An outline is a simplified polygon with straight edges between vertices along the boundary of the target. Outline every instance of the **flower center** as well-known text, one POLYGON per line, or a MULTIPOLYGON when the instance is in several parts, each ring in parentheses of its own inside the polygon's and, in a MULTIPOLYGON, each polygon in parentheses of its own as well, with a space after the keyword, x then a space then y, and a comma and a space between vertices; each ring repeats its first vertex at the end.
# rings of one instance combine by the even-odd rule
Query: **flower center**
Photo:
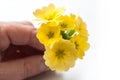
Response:
POLYGON ((66 28, 67 26, 67 24, 63 23, 61 23, 61 27, 63 28, 66 28))
POLYGON ((78 49, 78 45, 79 46, 76 41, 75 43, 74 41, 76 49, 78 49))
POLYGON ((59 50, 56 52, 56 56, 59 58, 63 58, 64 54, 65 56, 64 50, 59 50))
POLYGON ((49 32, 47 35, 49 39, 52 38, 53 38, 54 34, 54 32, 49 32))
POLYGON ((54 18, 49 18, 46 20, 52 20, 54 18))

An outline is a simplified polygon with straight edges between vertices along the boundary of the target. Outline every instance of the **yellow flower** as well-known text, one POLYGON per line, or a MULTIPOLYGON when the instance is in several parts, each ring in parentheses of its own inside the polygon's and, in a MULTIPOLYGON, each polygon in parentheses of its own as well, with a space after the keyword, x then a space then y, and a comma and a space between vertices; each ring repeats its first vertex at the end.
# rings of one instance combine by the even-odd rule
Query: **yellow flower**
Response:
POLYGON ((89 35, 87 30, 86 27, 86 23, 82 21, 82 20, 78 15, 76 18, 76 23, 75 30, 79 33, 81 33, 79 34, 85 37, 87 37, 89 35))
POLYGON ((72 43, 73 42, 74 43, 76 48, 78 52, 78 56, 81 60, 83 58, 84 54, 85 51, 89 49, 90 46, 88 42, 87 44, 87 38, 84 37, 78 34, 79 35, 75 35, 70 39, 72 43))
POLYGON ((51 70, 56 70, 57 72, 66 71, 70 68, 73 67, 75 62, 77 58, 77 50, 75 49, 75 45, 71 42, 69 40, 65 40, 61 39, 60 40, 56 40, 56 41, 52 43, 48 50, 48 48, 47 48, 44 55, 45 63, 51 70))
POLYGON ((54 8, 56 7, 52 4, 48 5, 48 7, 44 7, 41 9, 36 9, 34 13, 33 11, 34 16, 39 19, 41 19, 45 21, 56 21, 62 14, 65 10, 62 6, 62 8, 54 8))
POLYGON ((61 30, 64 30, 73 29, 75 25, 75 19, 71 14, 70 16, 64 15, 66 16, 62 16, 59 18, 60 20, 59 26, 61 30))
POLYGON ((59 39, 60 37, 61 39, 60 31, 59 27, 58 27, 53 23, 48 23, 46 24, 42 24, 41 26, 37 31, 37 37, 41 43, 45 45, 45 46, 49 46, 51 43, 52 42, 55 40, 59 39))

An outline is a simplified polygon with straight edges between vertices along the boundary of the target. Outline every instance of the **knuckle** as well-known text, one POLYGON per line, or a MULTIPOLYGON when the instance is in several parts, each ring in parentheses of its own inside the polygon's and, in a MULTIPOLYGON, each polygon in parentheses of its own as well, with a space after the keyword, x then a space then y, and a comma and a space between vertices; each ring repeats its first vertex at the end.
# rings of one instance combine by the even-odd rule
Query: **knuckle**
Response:
POLYGON ((0 51, 2 51, 6 49, 7 48, 8 48, 10 42, 7 35, 5 31, 5 27, 7 26, 3 25, 0 25, 0 51))

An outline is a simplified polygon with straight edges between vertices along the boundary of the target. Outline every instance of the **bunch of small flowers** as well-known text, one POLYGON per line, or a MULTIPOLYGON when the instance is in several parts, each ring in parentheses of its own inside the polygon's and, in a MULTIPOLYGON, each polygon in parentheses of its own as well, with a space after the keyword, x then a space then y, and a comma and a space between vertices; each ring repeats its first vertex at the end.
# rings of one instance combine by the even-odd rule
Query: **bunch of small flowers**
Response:
POLYGON ((57 8, 52 4, 51 4, 46 7, 44 7, 41 9, 36 9, 33 13, 36 18, 41 21, 40 27, 37 30, 37 35, 36 35, 39 41, 44 45, 46 50, 45 50, 43 58, 45 59, 45 63, 51 70, 55 70, 59 72, 63 71, 67 71, 70 68, 74 66, 75 62, 78 58, 81 59, 83 58, 84 54, 85 51, 89 48, 88 37, 88 33, 86 27, 86 23, 81 20, 80 16, 74 15, 75 14, 65 15, 63 14, 65 10, 63 7, 59 8, 57 8))

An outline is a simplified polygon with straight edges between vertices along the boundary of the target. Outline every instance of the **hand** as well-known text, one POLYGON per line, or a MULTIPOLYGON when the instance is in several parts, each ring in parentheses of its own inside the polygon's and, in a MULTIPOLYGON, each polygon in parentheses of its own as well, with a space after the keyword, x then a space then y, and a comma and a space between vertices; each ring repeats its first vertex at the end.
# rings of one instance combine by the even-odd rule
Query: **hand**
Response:
POLYGON ((27 78, 35 75, 48 70, 49 69, 45 66, 43 58, 42 59, 44 49, 43 45, 39 43, 39 42, 36 37, 36 30, 30 22, 0 22, 0 60, 0 80, 19 80, 27 78))

